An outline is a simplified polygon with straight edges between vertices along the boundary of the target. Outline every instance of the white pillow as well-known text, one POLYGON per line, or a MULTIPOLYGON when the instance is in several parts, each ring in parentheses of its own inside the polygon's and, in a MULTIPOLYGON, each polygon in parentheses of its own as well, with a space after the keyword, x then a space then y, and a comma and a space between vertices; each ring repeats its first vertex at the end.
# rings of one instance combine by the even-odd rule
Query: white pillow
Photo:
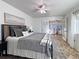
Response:
POLYGON ((23 35, 24 36, 28 36, 32 34, 32 33, 27 32, 29 31, 22 31, 23 35))
POLYGON ((28 31, 22 31, 23 35, 23 36, 27 36, 28 35, 28 31))

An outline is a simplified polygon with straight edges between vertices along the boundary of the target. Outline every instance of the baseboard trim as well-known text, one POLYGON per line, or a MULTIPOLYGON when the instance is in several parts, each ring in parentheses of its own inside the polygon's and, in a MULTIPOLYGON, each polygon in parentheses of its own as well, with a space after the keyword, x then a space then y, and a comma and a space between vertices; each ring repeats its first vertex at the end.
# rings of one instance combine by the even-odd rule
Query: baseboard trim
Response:
POLYGON ((7 54, 7 56, 11 56, 20 58, 27 59, 25 58, 29 59, 33 59, 34 58, 29 58, 20 56, 9 54, 7 54))

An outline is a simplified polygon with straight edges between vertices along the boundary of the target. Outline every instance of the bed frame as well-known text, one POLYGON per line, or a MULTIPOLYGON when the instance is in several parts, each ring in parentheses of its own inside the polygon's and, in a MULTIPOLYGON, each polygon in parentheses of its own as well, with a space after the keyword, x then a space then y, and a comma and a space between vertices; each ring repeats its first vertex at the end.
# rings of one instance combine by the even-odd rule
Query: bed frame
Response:
MULTIPOLYGON (((11 28, 9 27, 13 27, 11 26, 18 28, 18 29, 23 28, 21 29, 26 30, 24 29, 28 27, 24 25, 12 25, 2 24, 1 27, 1 32, 2 38, 2 42, 5 42, 7 37, 10 36, 11 36, 11 28)), ((52 50, 51 52, 53 52, 53 46, 51 44, 52 50)), ((53 53, 51 53, 51 57, 53 58, 53 53)), ((7 51, 7 50, 6 49, 6 51, 7 51)))

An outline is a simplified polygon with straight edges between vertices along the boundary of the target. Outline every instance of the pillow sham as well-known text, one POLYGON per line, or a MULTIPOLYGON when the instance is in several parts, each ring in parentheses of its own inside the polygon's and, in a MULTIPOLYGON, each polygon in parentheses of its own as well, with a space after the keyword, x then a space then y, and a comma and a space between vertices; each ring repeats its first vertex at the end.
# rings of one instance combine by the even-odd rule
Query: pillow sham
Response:
POLYGON ((23 35, 24 36, 28 36, 32 34, 32 32, 30 33, 27 31, 22 31, 23 35))
POLYGON ((8 28, 10 29, 10 36, 15 37, 13 36, 17 36, 16 35, 13 28, 12 27, 8 28))
POLYGON ((14 29, 14 31, 16 35, 16 37, 18 37, 23 36, 22 31, 21 29, 14 29))

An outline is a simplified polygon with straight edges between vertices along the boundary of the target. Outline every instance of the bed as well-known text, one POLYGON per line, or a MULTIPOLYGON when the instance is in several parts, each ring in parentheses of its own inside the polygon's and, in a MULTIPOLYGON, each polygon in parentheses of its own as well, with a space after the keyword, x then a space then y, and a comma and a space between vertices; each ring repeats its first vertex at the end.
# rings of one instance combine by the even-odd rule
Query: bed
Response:
POLYGON ((49 39, 49 36, 51 35, 44 33, 35 33, 33 32, 28 35, 24 35, 20 32, 25 31, 27 31, 27 27, 23 25, 7 25, 3 24, 2 27, 2 41, 7 41, 8 42, 8 46, 7 44, 8 48, 7 48, 8 54, 17 56, 26 57, 34 59, 52 59, 53 57, 52 58, 53 54, 52 55, 53 52, 53 47, 52 43, 49 39))

